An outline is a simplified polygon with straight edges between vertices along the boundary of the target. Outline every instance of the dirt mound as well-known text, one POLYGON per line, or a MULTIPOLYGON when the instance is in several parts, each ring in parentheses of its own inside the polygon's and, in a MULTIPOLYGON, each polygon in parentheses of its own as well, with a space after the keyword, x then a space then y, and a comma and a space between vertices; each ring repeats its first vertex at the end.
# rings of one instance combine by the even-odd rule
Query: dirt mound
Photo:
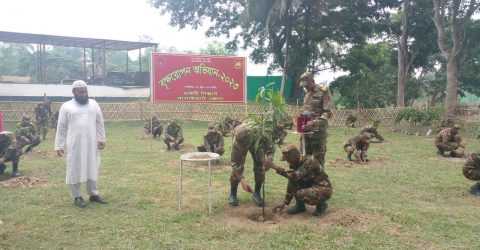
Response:
POLYGON ((271 230, 280 227, 298 224, 307 224, 322 229, 326 229, 339 226, 358 231, 367 231, 373 225, 378 223, 383 220, 383 217, 373 214, 360 212, 352 209, 336 208, 328 208, 324 215, 317 217, 311 216, 314 210, 314 206, 308 206, 307 212, 295 215, 290 215, 286 213, 286 209, 280 213, 272 213, 272 206, 265 206, 265 215, 262 214, 262 208, 251 204, 243 204, 237 207, 231 207, 226 205, 220 219, 215 219, 215 221, 232 227, 238 227, 254 231, 263 230, 271 230))
POLYGON ((18 187, 25 188, 29 188, 37 186, 46 186, 47 182, 48 181, 39 178, 26 176, 19 176, 21 177, 12 178, 2 181, 0 181, 0 186, 4 187, 15 188, 20 188, 18 187))

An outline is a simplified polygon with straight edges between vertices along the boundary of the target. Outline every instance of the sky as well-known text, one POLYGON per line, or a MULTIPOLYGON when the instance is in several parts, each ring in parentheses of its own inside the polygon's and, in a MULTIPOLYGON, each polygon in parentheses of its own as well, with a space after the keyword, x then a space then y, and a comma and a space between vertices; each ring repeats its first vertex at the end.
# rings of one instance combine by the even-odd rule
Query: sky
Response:
MULTIPOLYGON (((208 38, 204 35, 205 27, 195 30, 188 28, 180 30, 169 25, 169 16, 162 16, 159 10, 152 7, 148 0, 0 0, 0 31, 5 31, 54 35, 97 38, 132 41, 138 41, 140 36, 146 35, 153 38, 153 42, 158 43, 160 48, 167 48, 173 46, 180 50, 197 51, 201 48, 205 48, 208 43, 216 40, 222 42, 226 41, 224 37, 208 38)), ((249 61, 247 75, 266 75, 267 65, 256 65, 249 61)), ((248 56, 248 51, 238 51, 238 56, 248 56)), ((331 75, 325 74, 320 78, 330 79, 331 75)))

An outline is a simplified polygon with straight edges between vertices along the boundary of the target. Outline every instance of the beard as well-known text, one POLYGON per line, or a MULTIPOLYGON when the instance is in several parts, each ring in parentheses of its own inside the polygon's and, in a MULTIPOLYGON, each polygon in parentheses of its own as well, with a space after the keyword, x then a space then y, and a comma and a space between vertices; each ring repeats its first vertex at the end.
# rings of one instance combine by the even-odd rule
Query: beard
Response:
POLYGON ((75 101, 81 105, 84 105, 88 103, 89 99, 88 95, 84 96, 80 96, 74 95, 74 99, 77 100, 75 101))

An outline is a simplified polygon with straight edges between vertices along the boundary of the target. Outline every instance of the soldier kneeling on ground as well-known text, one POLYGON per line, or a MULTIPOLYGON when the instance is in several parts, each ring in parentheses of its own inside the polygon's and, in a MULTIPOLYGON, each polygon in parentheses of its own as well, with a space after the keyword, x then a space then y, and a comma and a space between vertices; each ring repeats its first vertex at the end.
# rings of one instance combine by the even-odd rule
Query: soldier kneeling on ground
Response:
POLYGON ((333 190, 328 176, 323 170, 323 168, 315 158, 311 157, 302 161, 300 152, 296 146, 292 145, 287 146, 282 148, 282 161, 287 161, 290 169, 286 170, 274 164, 271 160, 267 160, 264 165, 266 171, 270 168, 274 169, 276 173, 285 177, 288 179, 287 191, 286 193, 284 202, 274 208, 274 212, 279 212, 289 205, 292 199, 295 198, 296 202, 295 206, 287 210, 287 214, 298 214, 306 211, 305 204, 317 206, 313 215, 318 216, 324 213, 328 206, 326 201, 331 197, 333 190))
POLYGON ((163 131, 163 128, 161 124, 159 118, 158 120, 157 116, 153 116, 150 120, 147 120, 144 127, 145 133, 146 135, 151 134, 152 134, 153 138, 155 138, 160 137, 163 131))
POLYGON ((470 193, 477 196, 480 196, 480 154, 476 153, 472 153, 468 158, 463 168, 463 173, 466 178, 473 181, 477 181, 477 183, 472 186, 470 190, 470 193))
POLYGON ((184 141, 182 129, 180 125, 175 121, 170 121, 165 130, 164 141, 164 142, 167 146, 168 151, 169 150, 173 149, 178 150, 180 149, 180 146, 183 142, 184 141))
POLYGON ((212 152, 221 155, 225 152, 224 147, 224 142, 223 135, 215 129, 215 128, 214 124, 209 124, 207 133, 204 137, 204 142, 202 146, 198 146, 197 149, 200 152, 212 152))
POLYGON ((345 125, 348 127, 353 128, 355 128, 356 120, 357 122, 357 117, 355 115, 351 114, 349 114, 346 119, 345 125))
POLYGON ((367 152, 369 147, 369 140, 370 138, 368 134, 364 133, 351 138, 344 144, 344 149, 347 154, 347 157, 349 161, 353 161, 352 159, 352 155, 354 155, 357 162, 368 162, 367 156, 367 152))
POLYGON ((378 142, 380 143, 384 141, 384 138, 379 134, 378 129, 380 122, 379 120, 375 120, 372 125, 364 126, 360 132, 360 134, 368 133, 368 134, 370 137, 370 139, 376 138, 377 141, 374 141, 370 140, 370 142, 378 142))
POLYGON ((4 172, 6 168, 5 162, 12 162, 12 171, 11 176, 14 177, 21 176, 18 170, 18 166, 20 159, 21 153, 21 149, 17 148, 13 132, 4 131, 0 133, 0 174, 1 176, 4 172))
POLYGON ((23 147, 27 146, 26 150, 23 152, 27 153, 30 152, 33 148, 39 145, 41 141, 40 136, 36 134, 36 129, 33 123, 31 122, 29 117, 24 115, 21 122, 17 125, 17 129, 15 133, 16 138, 17 146, 19 149, 23 149, 23 147))
POLYGON ((460 158, 464 157, 465 151, 465 146, 459 134, 460 126, 457 124, 450 128, 446 128, 439 132, 435 139, 435 145, 439 151, 437 153, 442 156, 458 157, 460 158))

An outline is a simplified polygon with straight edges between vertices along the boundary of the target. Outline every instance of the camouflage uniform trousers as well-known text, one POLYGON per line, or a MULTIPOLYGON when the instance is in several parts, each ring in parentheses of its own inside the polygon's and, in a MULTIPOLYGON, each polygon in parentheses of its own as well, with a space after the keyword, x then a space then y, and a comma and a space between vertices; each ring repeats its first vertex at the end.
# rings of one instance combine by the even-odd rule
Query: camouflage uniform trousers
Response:
POLYGON ((160 126, 153 126, 152 131, 153 138, 160 137, 162 133, 163 128, 160 126))
POLYGON ((14 172, 18 170, 18 165, 20 160, 21 150, 20 150, 16 148, 8 148, 3 156, 0 156, 0 158, 3 157, 4 159, 3 158, 4 161, 0 163, 0 175, 3 174, 6 168, 6 167, 5 163, 10 162, 12 162, 12 168, 14 172))
POLYGON ((38 129, 37 134, 38 132, 38 136, 42 136, 42 138, 44 141, 48 132, 48 117, 37 122, 36 125, 38 129))
POLYGON ((328 121, 324 119, 320 119, 320 125, 317 129, 316 127, 311 135, 307 133, 304 135, 305 139, 305 151, 306 155, 312 155, 320 162, 323 167, 325 162, 325 157, 327 149, 327 135, 328 121))
POLYGON ((357 161, 366 160, 368 156, 367 153, 367 151, 355 149, 352 145, 348 144, 344 145, 344 150, 347 154, 347 158, 351 159, 351 156, 354 155, 357 161))
POLYGON ((465 153, 465 149, 463 147, 459 147, 458 143, 437 143, 436 146, 438 150, 442 155, 446 152, 450 152, 450 156, 455 157, 463 157, 465 153))
POLYGON ((307 204, 312 205, 318 205, 319 203, 327 201, 331 196, 332 194, 332 189, 331 187, 321 186, 315 185, 311 187, 302 188, 297 186, 296 184, 291 181, 289 181, 287 189, 294 194, 294 196, 297 201, 303 201, 307 204))
POLYGON ((181 144, 183 143, 184 139, 183 137, 179 138, 175 138, 173 139, 166 137, 165 139, 164 137, 164 142, 167 146, 168 150, 169 149, 172 147, 178 150, 181 144))
POLYGON ((210 144, 206 146, 208 147, 204 146, 206 145, 198 146, 197 149, 200 152, 211 152, 216 153, 220 155, 223 155, 225 151, 223 147, 220 148, 213 144, 210 144))
POLYGON ((476 154, 471 154, 468 158, 463 168, 463 175, 468 179, 474 181, 480 181, 480 157, 476 154))
POLYGON ((249 130, 242 127, 239 127, 235 132, 234 140, 231 153, 232 171, 230 178, 231 185, 238 185, 242 179, 244 170, 244 166, 248 152, 250 152, 254 164, 253 168, 255 179, 255 183, 259 185, 264 182, 265 176, 265 172, 263 168, 263 162, 265 155, 264 150, 260 148, 256 150, 255 149, 253 136, 249 135, 249 130))
POLYGON ((480 181, 480 168, 474 168, 467 166, 466 165, 463 169, 463 175, 468 179, 474 181, 480 181))

